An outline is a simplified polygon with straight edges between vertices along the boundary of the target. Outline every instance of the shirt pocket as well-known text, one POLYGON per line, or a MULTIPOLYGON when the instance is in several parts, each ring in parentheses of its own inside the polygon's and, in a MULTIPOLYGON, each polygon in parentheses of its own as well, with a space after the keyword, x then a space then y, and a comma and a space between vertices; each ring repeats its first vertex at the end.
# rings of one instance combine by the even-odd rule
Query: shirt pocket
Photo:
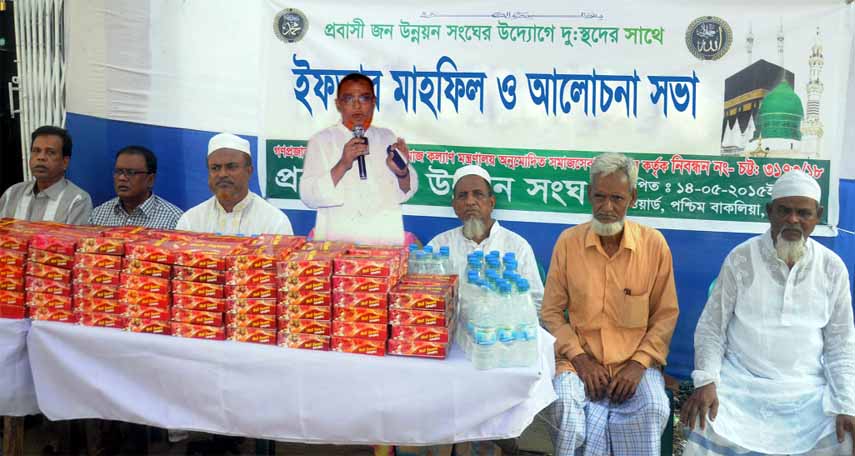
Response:
POLYGON ((619 299, 615 311, 616 322, 619 327, 626 328, 646 328, 648 322, 649 312, 649 292, 638 295, 624 294, 622 300, 619 299))

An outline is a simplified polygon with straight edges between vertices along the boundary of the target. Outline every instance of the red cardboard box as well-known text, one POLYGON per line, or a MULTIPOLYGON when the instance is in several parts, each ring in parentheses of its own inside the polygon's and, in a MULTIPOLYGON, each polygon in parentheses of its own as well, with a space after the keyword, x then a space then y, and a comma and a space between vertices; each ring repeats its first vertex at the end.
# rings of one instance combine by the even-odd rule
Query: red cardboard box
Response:
POLYGON ((226 300, 226 311, 230 313, 240 313, 266 315, 276 315, 276 299, 240 298, 230 298, 226 300))
POLYGON ((111 313, 122 314, 127 311, 127 305, 121 303, 115 299, 107 299, 93 298, 89 299, 81 298, 75 298, 73 301, 74 310, 82 312, 93 313, 111 313))
POLYGON ((173 279, 192 282, 196 282, 218 284, 225 284, 225 272, 208 269, 196 268, 180 266, 175 266, 173 269, 173 279))
POLYGON ((239 254, 232 256, 226 257, 226 270, 235 272, 239 271, 262 270, 269 270, 272 272, 276 267, 276 256, 272 248, 265 246, 249 248, 239 254))
POLYGON ((29 313, 30 318, 34 320, 51 321, 69 323, 77 323, 79 317, 78 314, 70 310, 45 307, 31 307, 29 313))
POLYGON ((65 296, 71 296, 72 290, 72 285, 68 282, 64 282, 36 277, 26 276, 26 291, 33 293, 41 293, 65 296))
POLYGON ((299 349, 305 349, 323 351, 330 351, 330 337, 310 334, 292 333, 285 331, 280 331, 278 334, 278 338, 277 342, 280 347, 299 349))
POLYGON ((380 356, 384 356, 386 349, 386 341, 382 340, 378 340, 333 336, 331 339, 331 350, 340 352, 371 355, 380 356))
POLYGON ((387 340, 387 324, 362 323, 356 322, 334 321, 332 324, 332 335, 339 337, 354 337, 368 339, 387 340))
POLYGON ((170 310, 159 307, 144 306, 136 305, 127 305, 126 308, 125 314, 128 318, 135 319, 157 320, 168 321, 171 319, 171 314, 170 310))
POLYGON ((122 271, 127 274, 135 275, 148 276, 167 279, 171 277, 171 272, 172 266, 165 264, 126 258, 123 262, 123 267, 122 271))
POLYGON ((80 239, 77 246, 77 252, 111 255, 116 255, 120 256, 124 255, 124 248, 125 240, 120 238, 94 237, 89 237, 80 239))
POLYGON ((172 335, 177 337, 201 339, 216 340, 225 340, 226 336, 226 332, 225 327, 199 325, 187 323, 171 322, 170 324, 172 335))
POLYGON ((119 288, 119 300, 124 303, 131 305, 151 306, 163 308, 168 308, 171 302, 169 294, 157 293, 135 290, 124 288, 119 288))
MULTIPOLYGON (((15 279, 22 280, 24 275, 24 271, 26 267, 0 264, 0 278, 15 279)), ((54 280, 58 280, 57 278, 47 277, 54 280)))
POLYGON ((275 345, 277 338, 275 329, 250 328, 242 327, 238 327, 234 328, 227 328, 227 339, 232 341, 243 342, 258 343, 262 344, 275 345))
POLYGON ((338 253, 332 253, 317 251, 300 251, 290 254, 286 260, 277 262, 276 267, 278 277, 328 277, 332 275, 334 257, 338 257, 338 253))
POLYGON ((126 329, 131 332, 156 334, 167 335, 171 335, 171 328, 169 320, 155 320, 139 318, 130 318, 126 329))
POLYGON ((8 231, 0 230, 0 249, 6 249, 26 252, 28 248, 29 242, 33 235, 28 233, 23 233, 12 231, 8 231))
POLYGON ((280 325, 279 329, 286 332, 302 334, 310 334, 326 336, 330 336, 332 333, 332 323, 326 320, 291 319, 293 320, 279 320, 280 325))
POLYGON ((375 308, 386 309, 388 306, 388 293, 370 293, 354 292, 346 293, 333 293, 333 305, 337 307, 356 307, 375 308))
POLYGON ((448 326, 452 315, 452 312, 438 312, 422 310, 406 309, 389 309, 389 323, 393 325, 410 325, 433 326, 448 326))
POLYGON ((226 322, 227 326, 232 327, 262 328, 269 329, 276 329, 277 325, 277 317, 273 314, 265 314, 231 313, 226 313, 226 322))
POLYGON ((76 249, 76 245, 79 238, 66 236, 50 233, 41 233, 33 236, 29 245, 30 249, 34 249, 62 254, 66 256, 73 256, 76 249))
POLYGON ((279 296, 286 296, 290 294, 297 293, 322 292, 331 292, 331 285, 328 277, 289 277, 284 279, 280 278, 278 282, 279 288, 279 296))
POLYGON ((264 284, 244 285, 225 285, 225 295, 231 298, 242 298, 246 299, 251 298, 264 298, 271 299, 277 297, 277 287, 275 283, 262 283, 264 284))
POLYGON ((389 291, 393 284, 393 280, 388 277, 365 277, 343 276, 333 276, 332 281, 332 290, 338 293, 351 292, 374 292, 385 293, 389 291))
POLYGON ((71 269, 74 262, 74 256, 69 254, 65 254, 35 249, 31 247, 29 248, 27 260, 32 262, 50 265, 64 268, 71 269))
POLYGON ((83 284, 76 284, 74 290, 74 295, 75 299, 90 299, 94 298, 105 299, 119 299, 119 288, 113 285, 95 284, 81 285, 83 284))
POLYGON ((95 268, 120 270, 122 266, 122 257, 110 255, 79 253, 74 254, 74 269, 91 269, 95 268))
POLYGON ((127 243, 125 246, 125 254, 128 259, 134 259, 144 261, 168 264, 175 264, 176 260, 177 250, 184 244, 180 241, 172 241, 161 239, 159 240, 127 243))
POLYGON ((27 253, 15 250, 5 249, 0 249, 0 264, 9 265, 19 267, 23 267, 26 260, 27 253))
POLYGON ((352 307, 334 307, 333 315, 333 319, 337 321, 358 322, 380 324, 386 324, 388 321, 388 313, 386 309, 379 309, 352 307))
POLYGON ((302 319, 321 320, 332 320, 332 309, 327 306, 312 306, 290 305, 285 305, 279 304, 277 311, 280 320, 302 319))
POLYGON ((66 310, 71 311, 72 309, 72 297, 42 293, 27 292, 25 302, 26 306, 33 308, 45 308, 66 310))
POLYGON ((288 306, 293 305, 322 306, 330 307, 332 305, 331 294, 328 292, 309 292, 305 293, 295 292, 290 292, 283 295, 280 292, 278 302, 279 304, 288 306))
POLYGON ((258 269, 252 269, 250 270, 244 270, 228 271, 225 273, 226 281, 226 285, 248 285, 271 284, 275 284, 276 280, 276 275, 273 271, 258 269))
POLYGON ((391 355, 404 356, 420 357, 442 359, 446 358, 448 351, 448 343, 424 341, 418 340, 414 341, 391 339, 388 342, 388 349, 387 354, 391 355))
MULTIPOLYGON (((0 277, 0 291, 9 291, 20 292, 24 291, 24 281, 20 278, 0 277)), ((37 277, 33 279, 38 279, 37 277)))
POLYGON ((451 340, 451 331, 450 327, 438 326, 391 325, 390 328, 390 338, 394 339, 409 340, 419 340, 432 342, 447 343, 451 340))
POLYGON ((27 275, 37 277, 64 282, 72 282, 72 270, 68 269, 31 262, 27 262, 25 268, 27 275))
POLYGON ((0 291, 0 305, 6 305, 23 306, 25 301, 25 294, 22 292, 0 291))
POLYGON ((349 256, 342 256, 334 259, 334 274, 344 276, 366 276, 387 277, 398 274, 400 260, 396 257, 371 257, 349 256))
POLYGON ((123 329, 127 326, 128 319, 125 316, 113 313, 78 311, 78 323, 82 325, 97 327, 105 327, 123 329))
POLYGON ((0 302, 0 318, 13 319, 22 319, 26 317, 26 307, 22 305, 6 304, 0 302))
POLYGON ((73 280, 75 284, 101 284, 118 286, 120 282, 120 271, 112 269, 74 269, 73 280))
POLYGON ((427 310, 446 311, 451 310, 453 306, 453 295, 450 287, 445 287, 440 290, 442 291, 422 289, 399 289, 397 288, 389 293, 389 308, 403 308, 427 310))
POLYGON ((173 280, 172 283, 173 292, 176 294, 217 298, 224 298, 224 293, 223 286, 218 284, 178 281, 180 280, 173 280))
POLYGON ((172 320, 178 322, 209 326, 224 326, 223 313, 181 309, 182 308, 172 308, 172 320))
POLYGON ((331 252, 339 251, 343 252, 354 247, 353 243, 341 241, 308 241, 300 248, 303 250, 314 251, 333 251, 331 252))
POLYGON ((191 310, 197 310, 215 312, 225 312, 226 302, 223 298, 216 298, 176 294, 173 297, 173 307, 191 310))
MULTIPOLYGON (((121 287, 133 290, 153 292, 152 293, 168 294, 170 290, 170 282, 168 279, 146 276, 127 274, 122 274, 120 281, 121 287)), ((181 293, 185 295, 190 293, 181 293)))

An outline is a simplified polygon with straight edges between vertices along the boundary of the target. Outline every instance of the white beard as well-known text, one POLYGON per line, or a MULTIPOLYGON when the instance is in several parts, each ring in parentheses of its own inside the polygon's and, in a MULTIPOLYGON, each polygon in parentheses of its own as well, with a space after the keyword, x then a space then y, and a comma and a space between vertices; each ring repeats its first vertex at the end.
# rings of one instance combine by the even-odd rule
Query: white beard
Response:
POLYGON ((799 240, 791 241, 783 239, 779 233, 776 239, 775 247, 778 257, 787 264, 794 264, 805 255, 805 245, 806 241, 803 235, 799 240))
POLYGON ((464 219, 462 230, 464 237, 470 240, 479 239, 483 239, 486 235, 486 226, 481 219, 475 217, 471 217, 465 220, 464 219))
POLYGON ((622 219, 616 222, 608 223, 603 223, 599 221, 595 218, 592 218, 591 223, 592 228, 595 233, 600 236, 613 236, 619 234, 623 230, 624 224, 624 220, 622 219))

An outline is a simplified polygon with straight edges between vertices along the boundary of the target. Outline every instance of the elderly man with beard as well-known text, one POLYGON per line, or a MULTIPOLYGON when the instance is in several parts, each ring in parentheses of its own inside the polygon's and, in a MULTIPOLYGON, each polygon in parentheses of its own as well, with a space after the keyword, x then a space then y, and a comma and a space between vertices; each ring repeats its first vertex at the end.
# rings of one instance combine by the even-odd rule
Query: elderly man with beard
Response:
POLYGON ((486 253, 491 251, 514 252, 517 262, 517 271, 521 277, 527 279, 530 285, 530 292, 539 314, 543 293, 543 285, 532 248, 524 238, 502 226, 491 217, 496 201, 489 173, 478 165, 467 165, 458 169, 453 176, 453 193, 452 208, 463 225, 439 234, 428 243, 436 250, 441 246, 449 246, 452 261, 456 272, 463 278, 467 263, 467 256, 475 250, 480 250, 486 253))
POLYGON ((689 427, 686 455, 786 454, 793 455, 854 455, 855 413, 855 329, 847 268, 837 254, 808 237, 822 217, 821 190, 815 179, 800 171, 790 171, 779 178, 772 189, 772 202, 765 206, 771 229, 735 247, 727 257, 698 323, 695 334, 695 371, 691 374, 696 390, 681 409, 682 423, 689 427))
POLYGON ((637 167, 633 160, 620 154, 608 153, 595 158, 591 167, 588 197, 593 213, 592 221, 565 230, 555 244, 543 301, 542 321, 555 338, 556 377, 552 380, 559 399, 551 407, 557 427, 553 434, 556 456, 570 456, 575 454, 610 455, 654 455, 660 453, 660 436, 666 425, 670 410, 660 369, 665 363, 678 312, 671 252, 662 234, 656 230, 625 219, 626 212, 637 200, 637 167))
POLYGON ((281 211, 253 192, 249 191, 249 181, 253 174, 253 168, 249 142, 231 133, 220 133, 210 139, 207 154, 208 184, 214 196, 184 213, 178 221, 176 229, 200 232, 235 235, 280 234, 293 235, 293 229, 287 216, 281 211))

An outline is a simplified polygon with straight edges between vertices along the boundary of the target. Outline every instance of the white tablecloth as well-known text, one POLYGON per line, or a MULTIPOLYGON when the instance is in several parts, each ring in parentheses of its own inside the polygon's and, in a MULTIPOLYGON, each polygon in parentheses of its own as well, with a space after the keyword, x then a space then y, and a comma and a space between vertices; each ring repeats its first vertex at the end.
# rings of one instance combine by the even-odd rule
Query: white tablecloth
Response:
POLYGON ((447 360, 373 356, 288 349, 253 344, 185 339, 39 321, 33 323, 28 342, 40 408, 51 420, 89 418, 121 420, 162 427, 285 441, 345 444, 430 444, 517 437, 540 410, 557 398, 550 382, 554 374, 553 339, 541 329, 539 367, 477 371, 456 346, 447 360))
POLYGON ((27 351, 26 339, 30 325, 30 321, 26 319, 17 320, 0 318, 0 416, 21 416, 39 413, 27 351))

